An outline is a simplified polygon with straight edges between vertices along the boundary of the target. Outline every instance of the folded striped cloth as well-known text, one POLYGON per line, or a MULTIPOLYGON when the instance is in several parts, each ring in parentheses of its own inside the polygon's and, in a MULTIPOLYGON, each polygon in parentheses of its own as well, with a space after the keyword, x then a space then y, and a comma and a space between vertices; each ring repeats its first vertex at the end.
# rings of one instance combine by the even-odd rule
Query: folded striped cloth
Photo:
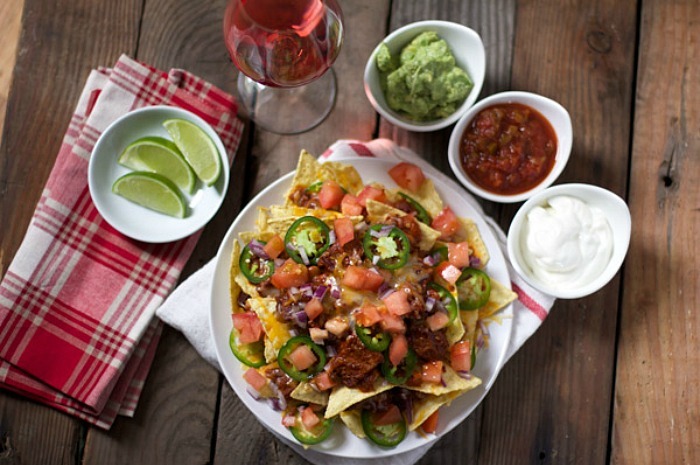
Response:
POLYGON ((227 150, 228 162, 232 161, 241 137, 242 123, 236 117, 237 105, 232 97, 199 78, 179 69, 165 73, 122 55, 113 68, 94 70, 89 76, 62 143, 55 163, 22 243, 0 284, 0 387, 13 391, 104 428, 109 428, 117 415, 133 415, 156 349, 162 327, 160 320, 153 318, 156 309, 175 286, 182 270, 193 250, 201 231, 179 241, 163 244, 148 244, 132 240, 120 234, 102 219, 91 200, 87 180, 88 163, 92 149, 101 133, 117 118, 136 108, 154 105, 177 106, 199 115, 218 132, 227 150))
MULTIPOLYGON (((209 302, 211 285, 216 264, 212 260, 181 284, 156 312, 163 321, 181 331, 200 354, 214 366, 219 367, 209 326, 209 305, 202 305, 202 302, 209 302)), ((436 169, 409 149, 401 147, 387 139, 377 139, 367 142, 348 140, 337 141, 319 157, 320 161, 342 161, 359 157, 374 157, 397 161, 408 161, 421 167, 426 174, 434 180, 448 185, 463 195, 458 199, 450 199, 451 202, 468 202, 483 215, 483 210, 474 198, 447 176, 436 169)), ((532 288, 519 276, 506 258, 512 289, 518 296, 513 305, 513 329, 504 360, 508 360, 543 323, 554 303, 555 299, 532 288)), ((424 455, 434 443, 407 452, 384 458, 364 459, 352 459, 335 457, 282 440, 291 448, 313 464, 356 465, 374 464, 387 465, 413 465, 424 455)), ((496 238, 503 254, 507 258, 506 236, 496 222, 484 215, 496 238)))

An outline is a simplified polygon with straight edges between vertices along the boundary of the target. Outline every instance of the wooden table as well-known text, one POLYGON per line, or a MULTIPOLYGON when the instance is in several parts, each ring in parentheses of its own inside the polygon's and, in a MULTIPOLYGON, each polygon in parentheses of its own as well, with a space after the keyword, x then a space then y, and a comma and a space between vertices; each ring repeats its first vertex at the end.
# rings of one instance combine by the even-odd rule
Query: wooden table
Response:
MULTIPOLYGON (((293 168, 301 147, 318 154, 336 139, 387 137, 414 149, 448 174, 446 147, 450 129, 427 134, 405 132, 378 118, 363 93, 362 71, 372 48, 390 31, 415 20, 442 19, 464 23, 480 33, 486 46, 487 74, 481 97, 503 90, 528 90, 562 102, 572 116, 575 136, 571 160, 558 182, 584 182, 606 187, 629 201, 633 220, 632 243, 622 272, 600 292, 583 299, 557 302, 546 322, 505 367, 485 402, 460 426, 442 438, 420 463, 465 463, 700 464, 700 247, 697 240, 700 224, 700 4, 695 0, 573 0, 568 2, 499 0, 344 0, 346 39, 336 66, 340 91, 338 102, 330 117, 313 131, 297 136, 279 136, 248 126, 233 169, 233 180, 223 209, 206 229, 182 278, 210 260, 238 210, 262 188, 293 168)), ((222 41, 221 24, 225 0, 26 0, 17 58, 0 153, 0 269, 4 273, 17 250, 52 164, 82 86, 91 68, 111 65, 122 52, 163 69, 183 67, 232 92, 236 78, 222 41)), ((134 419, 120 418, 108 433, 10 393, 0 392, 0 464, 299 464, 305 461, 278 442, 250 415, 218 373, 199 356, 179 333, 167 327, 134 419)), ((481 202, 506 230, 517 207, 481 202)))

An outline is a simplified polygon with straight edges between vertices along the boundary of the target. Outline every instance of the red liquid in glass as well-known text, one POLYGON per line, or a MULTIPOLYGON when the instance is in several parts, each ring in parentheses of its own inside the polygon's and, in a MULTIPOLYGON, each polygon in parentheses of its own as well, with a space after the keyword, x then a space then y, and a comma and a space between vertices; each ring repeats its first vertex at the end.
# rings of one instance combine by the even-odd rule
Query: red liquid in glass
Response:
POLYGON ((265 85, 279 87, 292 87, 306 84, 320 76, 331 66, 338 54, 342 40, 341 10, 334 0, 230 0, 225 14, 224 25, 225 42, 236 67, 253 80, 265 85))

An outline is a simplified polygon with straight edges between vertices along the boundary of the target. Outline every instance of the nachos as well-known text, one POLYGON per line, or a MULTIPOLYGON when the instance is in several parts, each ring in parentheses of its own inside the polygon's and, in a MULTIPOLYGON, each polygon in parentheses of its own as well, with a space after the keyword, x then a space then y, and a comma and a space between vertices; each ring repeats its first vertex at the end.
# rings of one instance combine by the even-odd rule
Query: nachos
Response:
POLYGON ((440 408, 482 382, 471 373, 480 349, 488 344, 487 324, 498 319, 498 312, 515 298, 515 294, 488 276, 484 269, 490 256, 473 221, 457 217, 417 166, 403 162, 388 171, 399 187, 391 189, 376 183, 365 184, 352 165, 330 162, 321 164, 307 152, 302 152, 290 189, 280 204, 260 209, 255 231, 244 232, 234 244, 230 270, 232 321, 230 344, 233 354, 247 367, 244 376, 252 396, 269 401, 281 414, 281 421, 305 447, 327 439, 336 420, 358 436, 384 447, 395 447, 409 431, 435 432, 440 408))

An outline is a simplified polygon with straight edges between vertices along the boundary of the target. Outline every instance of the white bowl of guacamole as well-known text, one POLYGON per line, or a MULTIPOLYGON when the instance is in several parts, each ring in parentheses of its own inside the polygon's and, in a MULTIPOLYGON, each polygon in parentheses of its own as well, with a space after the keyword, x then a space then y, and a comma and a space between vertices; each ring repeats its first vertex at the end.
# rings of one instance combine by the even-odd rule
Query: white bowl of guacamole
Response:
POLYGON ((438 130, 453 124, 474 104, 482 88, 485 71, 485 50, 480 36, 473 30, 463 25, 445 21, 421 21, 404 26, 391 33, 374 49, 366 65, 364 77, 365 92, 375 110, 392 123, 407 130, 422 132, 438 130))

